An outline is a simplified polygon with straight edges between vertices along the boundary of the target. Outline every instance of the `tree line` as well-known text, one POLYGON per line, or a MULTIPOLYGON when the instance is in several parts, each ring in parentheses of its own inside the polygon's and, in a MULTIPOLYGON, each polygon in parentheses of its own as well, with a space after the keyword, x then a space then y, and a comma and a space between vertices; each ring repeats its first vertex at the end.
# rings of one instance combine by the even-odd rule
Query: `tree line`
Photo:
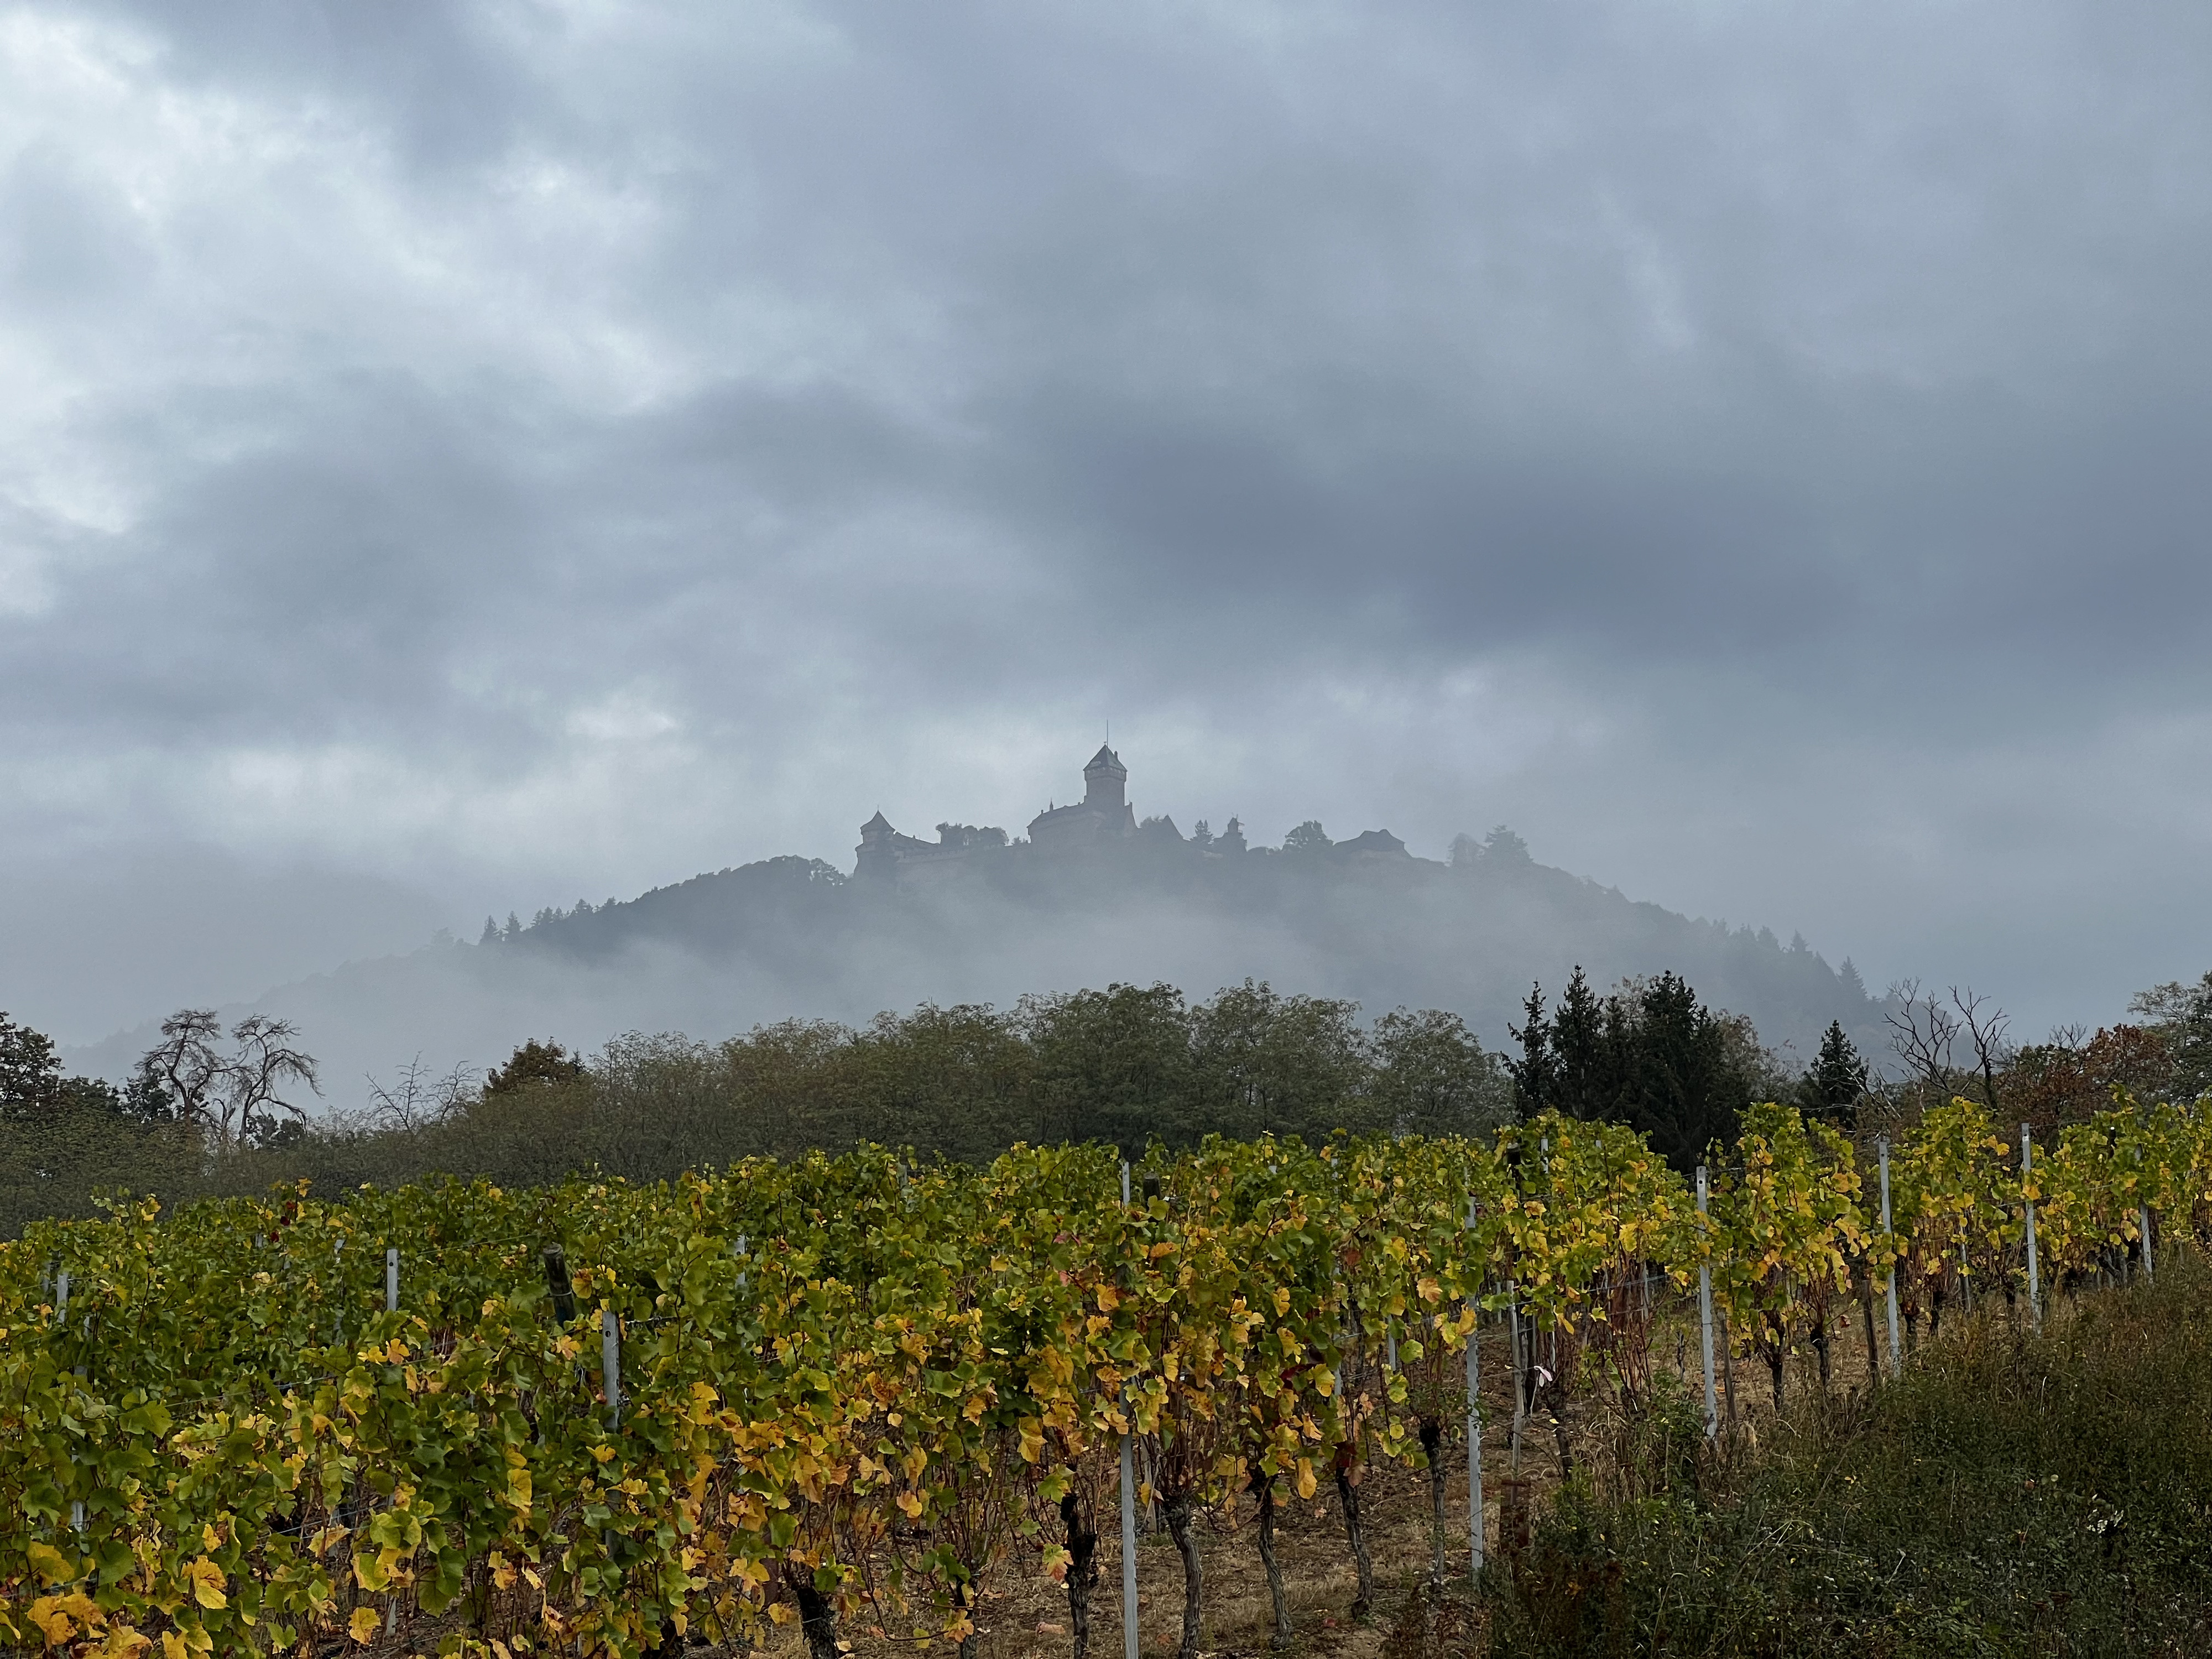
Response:
POLYGON ((1600 995, 1578 969, 1554 1002, 1533 987, 1507 1053, 1487 1050, 1455 1013, 1399 1008, 1366 1022, 1352 1001, 1290 994, 1250 981, 1198 1002, 1166 983, 1028 996, 1012 1007, 927 1005, 854 1026, 794 1018, 714 1044, 673 1035, 625 1036, 588 1060, 533 1040, 487 1073, 404 1066, 357 1113, 309 1115, 320 1078, 290 1024, 256 1014, 225 1030, 210 1012, 181 1010, 125 1085, 64 1075, 51 1040, 0 1013, 0 1235, 41 1215, 84 1213, 101 1190, 155 1191, 167 1199, 264 1191, 276 1181, 391 1184, 441 1172, 532 1184, 590 1168, 640 1181, 743 1158, 881 1142, 974 1164, 1018 1141, 1193 1146, 1207 1134, 1324 1137, 1337 1131, 1480 1135, 1543 1109, 1632 1127, 1682 1171, 1737 1136, 1747 1104, 1779 1099, 1850 1133, 1895 1133, 1955 1094, 2046 1133, 2110 1104, 2115 1085, 2144 1098, 2192 1099, 2212 1089, 2212 978, 2157 986, 2134 999, 2136 1023, 2014 1046, 2002 1012, 1970 992, 1892 988, 1892 1060, 1877 1071, 1832 1024, 1811 1064, 1795 1073, 1762 1043, 1748 1019, 1709 1006, 1674 973, 1629 981, 1600 995))
POLYGON ((211 1014, 191 1010, 174 1016, 127 1086, 62 1076, 51 1042, 24 1026, 0 1024, 0 1051, 14 1057, 0 1073, 0 1229, 12 1232, 37 1214, 81 1212, 102 1187, 183 1195, 255 1192, 299 1177, 333 1187, 447 1173, 517 1182, 555 1180, 581 1168, 642 1180, 747 1157, 887 1142, 973 1164, 1020 1141, 1194 1145, 1207 1133, 1324 1137, 1340 1127, 1426 1134, 1482 1133, 1512 1117, 1515 1097, 1504 1066, 1452 1012, 1395 1009, 1368 1024, 1356 1004, 1244 982, 1195 1004, 1171 985, 1125 986, 1025 998, 1013 1007, 928 1005, 854 1026, 791 1019, 718 1043, 632 1034, 586 1061, 551 1042, 531 1041, 488 1074, 429 1074, 416 1064, 374 1085, 365 1111, 310 1117, 304 1107, 319 1079, 289 1024, 253 1017, 224 1036, 211 1014))

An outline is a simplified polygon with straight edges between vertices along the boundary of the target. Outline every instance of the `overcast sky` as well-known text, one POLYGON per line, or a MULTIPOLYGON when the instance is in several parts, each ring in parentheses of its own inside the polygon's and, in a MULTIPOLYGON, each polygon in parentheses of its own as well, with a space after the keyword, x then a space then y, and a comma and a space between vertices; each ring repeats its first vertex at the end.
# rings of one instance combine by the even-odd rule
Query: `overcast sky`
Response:
POLYGON ((0 3, 0 1005, 71 1040, 503 915, 795 850, 848 865, 861 821, 1024 823, 1071 794, 1109 720, 1139 813, 1396 831, 1422 854, 1507 821, 1539 857, 1677 908, 1793 932, 1868 977, 1970 981, 2041 1025, 2118 1016, 2130 989, 2212 966, 2212 8, 2179 3, 1104 4, 330 3, 0 3))

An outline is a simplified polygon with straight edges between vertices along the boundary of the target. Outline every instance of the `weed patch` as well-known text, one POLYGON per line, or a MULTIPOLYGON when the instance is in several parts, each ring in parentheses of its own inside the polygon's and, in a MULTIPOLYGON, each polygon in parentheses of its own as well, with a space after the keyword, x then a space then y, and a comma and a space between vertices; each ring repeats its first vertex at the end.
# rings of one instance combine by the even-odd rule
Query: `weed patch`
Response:
POLYGON ((1587 1481, 1562 1487, 1524 1559, 1496 1574, 1492 1650, 1501 1658, 1591 1655, 2195 1655, 2212 1646, 2212 1273, 2178 1261, 2156 1287, 2101 1295, 2054 1310, 2047 1335, 2024 1334, 1999 1307, 1967 1323, 1870 1401, 1806 1401, 1770 1427, 1757 1451, 1732 1468, 1663 1455, 1643 1491, 1601 1492, 1587 1481))

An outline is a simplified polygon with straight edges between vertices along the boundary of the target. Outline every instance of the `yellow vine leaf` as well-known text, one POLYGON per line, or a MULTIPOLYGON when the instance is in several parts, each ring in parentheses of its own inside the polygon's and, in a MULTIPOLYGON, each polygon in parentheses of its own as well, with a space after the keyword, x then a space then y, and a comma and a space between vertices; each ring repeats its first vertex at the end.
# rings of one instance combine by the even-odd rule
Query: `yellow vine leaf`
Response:
POLYGON ((49 1585, 64 1582, 76 1577, 76 1571, 66 1558, 52 1547, 41 1541, 32 1540, 27 1547, 30 1564, 43 1582, 49 1585))
POLYGON ((211 1609, 223 1609, 228 1604, 224 1589, 225 1577, 221 1568, 214 1562, 203 1557, 185 1564, 182 1572, 191 1586, 194 1599, 200 1606, 211 1609))
POLYGON ((50 1646, 63 1646, 76 1633, 76 1626, 71 1616, 71 1604, 85 1601, 82 1596, 50 1596, 36 1597, 30 1605, 27 1613, 28 1621, 43 1633, 50 1646))

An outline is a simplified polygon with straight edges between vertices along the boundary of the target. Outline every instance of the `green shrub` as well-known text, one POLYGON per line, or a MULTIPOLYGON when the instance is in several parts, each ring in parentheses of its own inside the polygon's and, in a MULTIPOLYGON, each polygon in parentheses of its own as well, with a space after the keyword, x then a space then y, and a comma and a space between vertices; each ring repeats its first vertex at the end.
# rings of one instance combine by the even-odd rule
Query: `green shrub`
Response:
POLYGON ((1810 1402, 1766 1433, 1760 1449, 1703 1496, 1671 1472, 1636 1495, 1601 1498, 1586 1486, 1570 1486, 1546 1516, 1527 1558, 1502 1577, 1492 1650, 1502 1656, 2198 1654, 2212 1645, 2212 1322, 2205 1304, 2212 1273, 2177 1261, 2157 1286, 2093 1297, 2054 1310, 2047 1338, 2022 1334, 1995 1310, 1923 1354, 1912 1372, 1869 1402, 1810 1402))

